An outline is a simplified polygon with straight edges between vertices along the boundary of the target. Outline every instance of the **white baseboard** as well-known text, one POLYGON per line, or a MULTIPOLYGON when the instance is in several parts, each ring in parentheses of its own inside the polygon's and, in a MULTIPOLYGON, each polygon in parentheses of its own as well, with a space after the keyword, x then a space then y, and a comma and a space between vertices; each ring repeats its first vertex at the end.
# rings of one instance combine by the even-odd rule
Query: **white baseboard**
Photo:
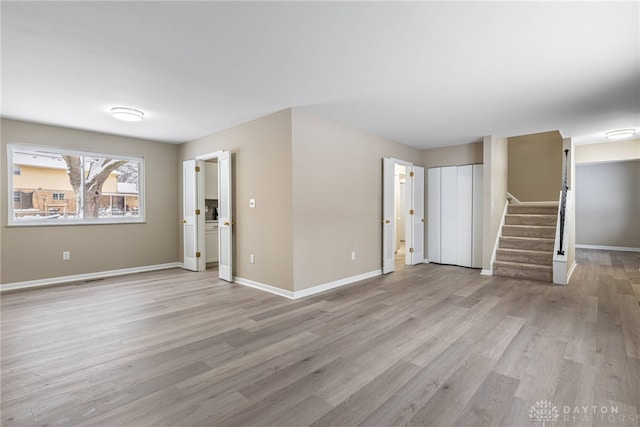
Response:
POLYGON ((480 274, 483 275, 489 276, 493 276, 493 272, 492 269, 482 269, 480 274))
POLYGON ((236 283, 275 294, 281 296, 291 299, 299 299, 342 286, 355 282, 378 276, 382 274, 382 270, 376 270, 374 271, 341 279, 312 287, 298 291, 290 291, 244 278, 238 277, 233 278, 236 283))
POLYGON ((382 274, 382 270, 376 270, 370 272, 357 275, 341 279, 331 282, 319 285, 309 288, 294 292, 294 299, 306 297, 312 295, 335 288, 359 281, 378 276, 382 274))
POLYGON ((276 287, 258 282, 240 277, 233 276, 233 281, 239 284, 257 289, 271 293, 291 299, 295 299, 294 292, 286 290, 276 287))
POLYGON ((0 292, 53 285, 57 284, 98 279, 129 274, 181 267, 181 262, 170 263, 128 268, 81 274, 57 277, 27 281, 10 283, 0 285, 0 292))
POLYGON ((575 247, 581 249, 591 249, 604 250, 619 251, 636 252, 640 252, 640 248, 634 247, 628 247, 610 246, 594 245, 590 245, 576 244, 575 247))

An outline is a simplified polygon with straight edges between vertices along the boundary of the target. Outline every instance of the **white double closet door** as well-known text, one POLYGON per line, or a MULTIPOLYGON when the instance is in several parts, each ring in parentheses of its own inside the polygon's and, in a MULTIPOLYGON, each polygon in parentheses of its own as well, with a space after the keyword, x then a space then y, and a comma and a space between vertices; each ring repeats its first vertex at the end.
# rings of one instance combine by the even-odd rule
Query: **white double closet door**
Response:
POLYGON ((457 265, 476 268, 482 268, 482 181, 483 173, 481 164, 472 165, 432 168, 428 170, 428 258, 430 262, 457 265))

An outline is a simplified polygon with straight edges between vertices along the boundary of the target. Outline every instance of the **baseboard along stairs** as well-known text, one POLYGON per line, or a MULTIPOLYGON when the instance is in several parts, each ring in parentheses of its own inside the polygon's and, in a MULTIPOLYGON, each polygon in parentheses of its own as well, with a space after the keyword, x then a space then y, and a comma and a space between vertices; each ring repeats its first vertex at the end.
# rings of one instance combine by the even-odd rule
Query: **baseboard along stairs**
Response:
POLYGON ((553 282, 553 255, 558 206, 549 204, 523 203, 519 204, 509 204, 493 267, 493 275, 500 276, 548 282, 553 282))

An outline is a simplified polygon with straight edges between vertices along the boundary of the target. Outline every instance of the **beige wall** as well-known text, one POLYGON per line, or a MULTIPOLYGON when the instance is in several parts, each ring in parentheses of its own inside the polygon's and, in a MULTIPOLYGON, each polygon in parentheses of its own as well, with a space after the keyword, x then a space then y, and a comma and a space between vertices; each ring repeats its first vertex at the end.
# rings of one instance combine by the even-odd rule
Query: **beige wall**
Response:
POLYGON ((612 246, 619 247, 640 248, 640 160, 578 165, 576 169, 576 178, 577 186, 575 195, 576 203, 576 244, 581 245, 612 246))
POLYGON ((508 169, 510 169, 508 161, 508 143, 507 139, 500 139, 488 136, 483 140, 483 158, 484 162, 483 171, 483 270, 492 270, 491 259, 496 240, 498 235, 506 201, 508 169))
MULTIPOLYGON (((459 166, 473 164, 483 164, 483 142, 475 142, 477 143, 466 144, 428 149, 421 151, 422 164, 425 168, 425 219, 427 225, 429 220, 428 215, 428 197, 427 193, 428 185, 428 173, 427 169, 436 167, 451 166, 459 166)), ((425 258, 429 259, 428 236, 428 226, 425 226, 424 234, 425 248, 425 258)))
POLYGON ((379 270, 381 266, 382 237, 381 232, 382 185, 382 158, 391 157, 421 165, 421 155, 419 150, 295 109, 293 113, 293 190, 294 282, 296 291, 348 277, 379 270), (351 260, 351 251, 356 251, 356 261, 351 260))
POLYGON ((2 205, 1 212, 1 283, 11 283, 79 274, 170 263, 178 261, 178 216, 174 206, 178 197, 177 172, 178 147, 174 145, 38 124, 2 119, 1 140, 0 184, 2 205), (8 221, 6 204, 7 196, 6 144, 11 142, 34 144, 120 155, 145 157, 146 224, 122 224, 6 227, 8 221), (62 253, 66 250, 71 252, 71 260, 62 262, 62 253))
POLYGON ((578 146, 575 148, 576 154, 576 164, 592 163, 612 161, 620 161, 640 159, 640 139, 633 139, 622 141, 614 141, 603 143, 578 146))
POLYGON ((426 169, 435 167, 450 166, 458 166, 472 164, 479 164, 483 163, 483 143, 481 141, 474 143, 428 149, 421 151, 422 163, 426 169))
MULTIPOLYGON (((292 238, 292 181, 291 158, 291 109, 281 111, 181 145, 179 157, 181 161, 195 158, 196 156, 225 149, 233 154, 234 215, 235 223, 233 238, 234 276, 293 291, 292 238), (249 209, 249 198, 256 198, 256 208, 249 209), (255 254, 255 264, 249 264, 249 254, 255 254)), ((181 212, 181 189, 175 209, 181 212)), ((182 229, 179 233, 180 258, 182 258, 182 229)), ((182 169, 181 163, 176 168, 182 169)))
POLYGON ((558 131, 548 132, 508 138, 508 190, 514 197, 523 202, 528 201, 557 201, 559 192, 561 188, 563 153, 563 139, 558 131))

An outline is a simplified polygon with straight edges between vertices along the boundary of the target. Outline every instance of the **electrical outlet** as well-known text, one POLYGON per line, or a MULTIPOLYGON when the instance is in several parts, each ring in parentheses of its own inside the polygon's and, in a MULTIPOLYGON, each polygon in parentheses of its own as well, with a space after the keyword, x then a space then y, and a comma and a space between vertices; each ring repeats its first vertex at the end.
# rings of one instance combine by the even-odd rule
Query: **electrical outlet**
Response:
POLYGON ((253 264, 255 263, 255 258, 254 254, 250 254, 250 263, 253 264))
POLYGON ((249 203, 249 207, 251 208, 255 208, 256 206, 256 200, 252 198, 253 199, 250 199, 249 203))
POLYGON ((353 251, 351 253, 351 260, 355 260, 356 258, 356 253, 357 252, 353 251))
POLYGON ((63 251, 62 255, 62 259, 65 261, 70 260, 70 252, 68 251, 63 251))

